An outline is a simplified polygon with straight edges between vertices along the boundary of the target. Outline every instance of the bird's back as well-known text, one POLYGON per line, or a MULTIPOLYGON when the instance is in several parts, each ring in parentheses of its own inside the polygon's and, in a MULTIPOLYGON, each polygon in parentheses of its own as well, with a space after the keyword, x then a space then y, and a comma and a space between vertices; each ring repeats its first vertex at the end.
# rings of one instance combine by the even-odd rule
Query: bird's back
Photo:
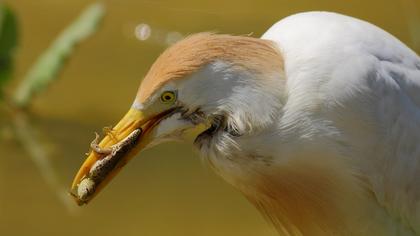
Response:
POLYGON ((385 210, 385 215, 374 219, 389 229, 389 235, 420 235, 420 59, 414 52, 396 38, 372 24, 353 18, 333 13, 321 12, 309 12, 288 17, 273 26, 262 37, 276 42, 284 58, 289 98, 285 106, 285 120, 288 113, 295 114, 302 112, 296 109, 305 108, 305 112, 329 121, 337 132, 337 145, 349 160, 368 193, 373 193, 374 203, 379 211, 385 210), (396 226, 385 225, 391 222, 396 226), (383 217, 390 217, 380 222, 383 217))

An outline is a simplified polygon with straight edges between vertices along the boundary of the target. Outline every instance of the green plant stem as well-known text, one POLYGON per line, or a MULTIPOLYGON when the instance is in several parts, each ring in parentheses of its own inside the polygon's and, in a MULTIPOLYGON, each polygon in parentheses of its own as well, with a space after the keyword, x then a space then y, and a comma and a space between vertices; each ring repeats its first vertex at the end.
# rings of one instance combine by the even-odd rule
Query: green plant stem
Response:
POLYGON ((12 124, 13 128, 16 134, 17 139, 23 147, 26 152, 28 153, 47 184, 54 192, 60 201, 66 208, 70 213, 74 213, 76 211, 75 204, 72 202, 70 197, 69 197, 67 189, 60 184, 58 180, 58 176, 55 171, 49 160, 47 151, 44 147, 38 140, 35 133, 33 128, 30 124, 28 120, 27 116, 24 112, 17 110, 13 110, 12 124))
POLYGON ((26 108, 33 99, 35 95, 42 91, 58 77, 58 74, 61 70, 77 44, 91 35, 95 32, 99 23, 103 17, 104 13, 104 6, 100 3, 95 3, 86 8, 76 20, 62 32, 45 52, 38 59, 31 68, 17 88, 13 98, 15 104, 22 108, 26 108))

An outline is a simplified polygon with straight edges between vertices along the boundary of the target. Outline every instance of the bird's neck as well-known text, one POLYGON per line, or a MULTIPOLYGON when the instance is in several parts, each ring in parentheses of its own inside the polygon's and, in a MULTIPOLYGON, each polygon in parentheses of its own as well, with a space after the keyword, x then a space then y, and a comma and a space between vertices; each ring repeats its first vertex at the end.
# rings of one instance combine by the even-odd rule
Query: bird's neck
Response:
POLYGON ((241 167, 235 167, 236 163, 220 159, 215 161, 213 165, 220 174, 229 182, 241 191, 263 214, 268 220, 272 222, 281 235, 309 235, 313 236, 322 235, 367 235, 364 228, 359 227, 362 223, 370 227, 368 232, 375 232, 379 235, 387 235, 385 226, 376 224, 384 214, 374 201, 373 197, 363 189, 361 180, 345 170, 350 170, 345 162, 340 161, 342 158, 324 153, 311 152, 296 156, 285 163, 266 166, 252 164, 247 165, 242 162, 241 167), (259 169, 253 168, 258 165, 259 169))
POLYGON ((251 180, 248 176, 247 185, 242 185, 240 180, 235 183, 250 201, 274 224, 278 231, 286 235, 327 235, 324 233, 337 234, 345 225, 340 220, 343 216, 341 206, 337 203, 337 199, 347 199, 347 204, 352 204, 352 200, 348 198, 349 190, 343 187, 354 185, 351 179, 342 173, 338 173, 328 165, 338 165, 338 163, 326 165, 313 162, 306 162, 302 160, 294 160, 282 166, 273 166, 260 171, 255 171, 251 180), (250 180, 254 184, 249 184, 250 180))

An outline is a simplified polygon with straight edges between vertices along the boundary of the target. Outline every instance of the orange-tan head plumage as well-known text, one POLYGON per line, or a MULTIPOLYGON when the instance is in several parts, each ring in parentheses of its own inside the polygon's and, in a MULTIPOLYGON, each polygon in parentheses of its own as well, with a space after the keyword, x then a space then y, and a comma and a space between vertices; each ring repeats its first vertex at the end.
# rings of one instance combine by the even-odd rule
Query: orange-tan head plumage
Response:
POLYGON ((140 85, 138 96, 139 101, 143 102, 157 89, 169 81, 184 78, 201 68, 207 64, 219 60, 230 63, 237 68, 251 71, 258 74, 275 72, 283 70, 283 60, 278 50, 273 42, 256 38, 245 36, 241 36, 223 35, 211 33, 198 33, 187 37, 172 46, 166 50, 160 55, 152 66, 140 85))

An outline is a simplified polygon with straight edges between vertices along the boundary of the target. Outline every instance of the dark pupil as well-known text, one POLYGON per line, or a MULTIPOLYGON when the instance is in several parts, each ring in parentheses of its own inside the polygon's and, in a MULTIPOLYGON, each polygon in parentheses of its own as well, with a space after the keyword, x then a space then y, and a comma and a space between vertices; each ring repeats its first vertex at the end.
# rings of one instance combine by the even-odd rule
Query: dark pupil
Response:
POLYGON ((170 100, 171 98, 171 96, 167 95, 165 95, 164 98, 166 100, 170 100))

